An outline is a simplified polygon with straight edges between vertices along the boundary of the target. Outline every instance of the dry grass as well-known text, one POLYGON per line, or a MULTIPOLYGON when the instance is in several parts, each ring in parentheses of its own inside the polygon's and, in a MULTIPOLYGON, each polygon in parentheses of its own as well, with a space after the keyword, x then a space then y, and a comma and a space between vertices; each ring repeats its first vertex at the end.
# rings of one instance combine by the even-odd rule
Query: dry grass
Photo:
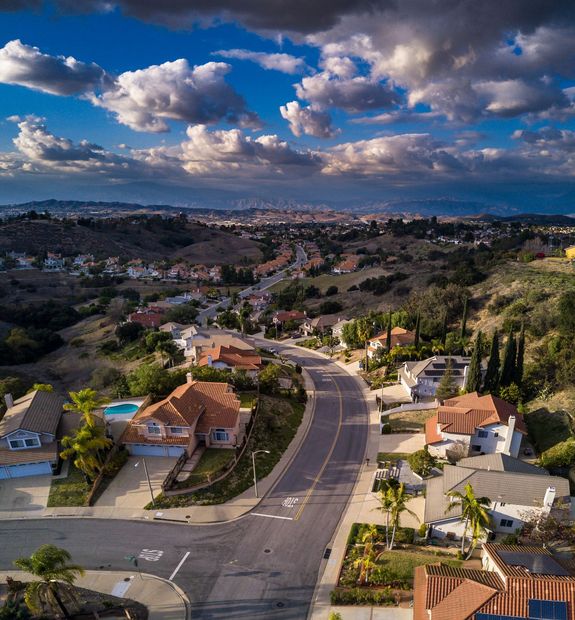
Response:
POLYGON ((394 413, 387 416, 393 429, 412 429, 416 428, 423 429, 427 420, 434 416, 436 412, 435 408, 430 410, 410 411, 402 413, 394 413))

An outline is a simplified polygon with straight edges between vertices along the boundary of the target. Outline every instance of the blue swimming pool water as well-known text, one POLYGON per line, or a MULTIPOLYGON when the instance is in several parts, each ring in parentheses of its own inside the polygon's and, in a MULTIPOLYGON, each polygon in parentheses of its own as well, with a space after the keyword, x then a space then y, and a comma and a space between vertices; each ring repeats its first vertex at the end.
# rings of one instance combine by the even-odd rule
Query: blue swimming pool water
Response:
POLYGON ((138 405, 130 403, 126 403, 124 404, 114 405, 106 408, 104 411, 105 416, 106 415, 121 414, 125 414, 134 413, 139 409, 138 405))

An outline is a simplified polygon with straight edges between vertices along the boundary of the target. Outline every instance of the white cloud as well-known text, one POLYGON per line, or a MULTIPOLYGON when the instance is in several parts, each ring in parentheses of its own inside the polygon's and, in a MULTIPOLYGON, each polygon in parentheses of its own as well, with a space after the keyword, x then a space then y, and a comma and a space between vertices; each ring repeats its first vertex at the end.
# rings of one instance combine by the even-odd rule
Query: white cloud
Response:
POLYGON ((330 138, 334 136, 338 133, 331 123, 331 118, 328 113, 316 110, 309 106, 302 108, 297 101, 291 101, 280 107, 280 112, 283 118, 289 122, 290 129, 295 136, 309 135, 321 138, 330 138))
POLYGON ((227 63, 211 62, 191 68, 185 58, 174 61, 151 66, 141 70, 124 72, 118 76, 113 86, 102 93, 91 97, 93 103, 114 113, 118 121, 137 131, 164 132, 170 130, 165 119, 170 119, 202 124, 215 122, 223 120, 249 126, 257 126, 257 116, 247 111, 244 100, 224 79, 231 68, 227 63))
POLYGON ((52 56, 41 53, 38 48, 29 46, 17 39, 9 42, 0 50, 0 83, 18 85, 56 95, 77 95, 98 88, 109 79, 102 68, 93 63, 88 64, 81 62, 70 56, 52 56))
POLYGON ((253 62, 268 70, 274 70, 289 74, 294 74, 303 73, 307 67, 305 60, 286 53, 269 53, 259 52, 242 49, 232 49, 228 50, 220 50, 212 53, 215 55, 230 59, 248 60, 253 62))

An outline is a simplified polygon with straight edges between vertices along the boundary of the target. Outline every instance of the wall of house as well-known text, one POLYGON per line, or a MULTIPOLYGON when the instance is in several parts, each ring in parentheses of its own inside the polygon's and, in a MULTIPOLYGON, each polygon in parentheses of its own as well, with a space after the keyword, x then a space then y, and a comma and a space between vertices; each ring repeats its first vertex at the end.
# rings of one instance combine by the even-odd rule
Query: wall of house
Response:
POLYGON ((470 440, 471 449, 470 456, 478 455, 482 453, 490 454, 503 451, 506 437, 509 429, 506 425, 500 424, 493 424, 480 429, 476 429, 475 433, 470 440), (478 437, 481 431, 486 432, 488 437, 478 437), (473 446, 479 446, 479 449, 474 449, 473 446))
POLYGON ((429 450, 430 454, 444 458, 446 457, 446 450, 451 449, 454 445, 462 443, 469 448, 470 436, 458 434, 447 433, 443 432, 444 441, 429 446, 429 450))
POLYGON ((492 519, 491 529, 495 532, 513 534, 517 528, 521 528, 524 522, 522 518, 526 512, 535 511, 540 514, 541 509, 530 506, 507 504, 501 504, 495 501, 490 512, 492 519), (501 526, 501 519, 512 520, 512 525, 508 527, 501 526))
POLYGON ((523 436, 519 431, 514 431, 512 440, 510 448, 510 455, 516 458, 518 457, 521 444, 523 436))
MULTIPOLYGON (((0 447, 10 449, 9 440, 12 439, 22 439, 22 440, 34 438, 39 439, 41 444, 48 444, 54 442, 54 435, 48 434, 40 434, 34 433, 27 431, 19 430, 11 433, 2 439, 0 441, 0 447)), ((28 448, 19 448, 19 450, 24 449, 30 449, 28 448)))

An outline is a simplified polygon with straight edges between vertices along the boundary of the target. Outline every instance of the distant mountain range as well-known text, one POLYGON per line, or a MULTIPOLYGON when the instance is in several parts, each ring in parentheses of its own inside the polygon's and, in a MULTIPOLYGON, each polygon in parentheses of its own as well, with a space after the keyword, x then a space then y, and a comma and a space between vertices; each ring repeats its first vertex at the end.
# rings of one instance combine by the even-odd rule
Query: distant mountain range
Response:
POLYGON ((455 218, 510 221, 562 225, 575 225, 575 206, 554 211, 549 208, 538 211, 526 209, 522 211, 503 206, 491 205, 476 201, 465 201, 447 198, 412 200, 400 200, 351 204, 331 204, 323 202, 301 202, 294 200, 267 200, 256 198, 246 198, 239 200, 224 200, 215 205, 210 200, 206 206, 192 206, 161 204, 144 204, 128 202, 106 201, 62 200, 52 199, 0 205, 0 217, 5 213, 20 213, 34 210, 38 212, 47 211, 57 216, 73 214, 106 216, 131 213, 155 213, 176 214, 183 211, 196 213, 199 215, 235 213, 239 210, 256 213, 275 211, 285 212, 342 211, 358 216, 368 214, 384 214, 390 217, 426 217, 435 216, 455 218))

